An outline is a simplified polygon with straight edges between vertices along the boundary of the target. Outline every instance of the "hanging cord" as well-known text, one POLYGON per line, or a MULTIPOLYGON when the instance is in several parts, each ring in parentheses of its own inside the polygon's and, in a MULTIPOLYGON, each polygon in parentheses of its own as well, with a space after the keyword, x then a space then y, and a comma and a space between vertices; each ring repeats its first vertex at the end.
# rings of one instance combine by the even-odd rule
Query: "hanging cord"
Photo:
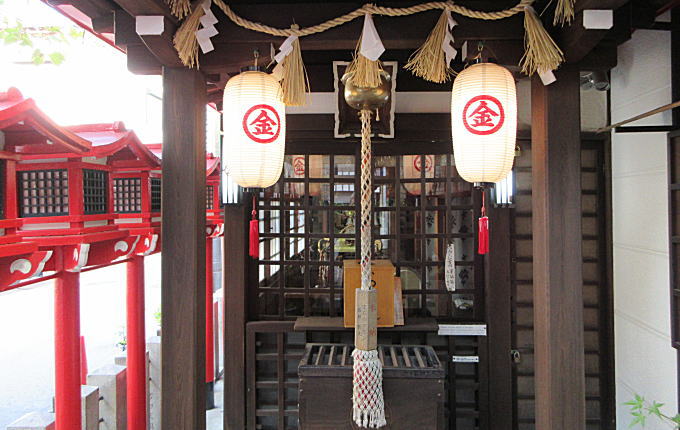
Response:
MULTIPOLYGON (((374 344, 370 350, 363 350, 358 347, 352 351, 353 363, 353 420, 359 426, 365 428, 378 428, 386 425, 382 384, 382 364, 374 344)), ((371 232, 372 189, 371 180, 371 118, 372 112, 368 110, 361 110, 360 115, 362 126, 361 158, 361 287, 362 293, 372 290, 371 273, 371 251, 372 247, 371 232)))
POLYGON ((372 246, 371 231, 371 213, 372 209, 371 192, 371 118, 372 112, 368 110, 360 110, 360 116, 362 125, 361 156, 361 218, 360 232, 361 236, 361 290, 371 290, 371 250, 372 246))

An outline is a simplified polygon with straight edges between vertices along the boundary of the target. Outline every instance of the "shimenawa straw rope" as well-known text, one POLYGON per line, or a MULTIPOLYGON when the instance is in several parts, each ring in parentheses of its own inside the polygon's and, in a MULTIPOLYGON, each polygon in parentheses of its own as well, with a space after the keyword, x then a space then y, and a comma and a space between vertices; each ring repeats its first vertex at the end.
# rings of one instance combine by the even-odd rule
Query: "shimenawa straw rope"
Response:
POLYGON ((178 18, 182 19, 191 13, 191 7, 190 0, 166 0, 166 1, 170 8, 172 14, 178 18))
MULTIPOLYGON (((496 20, 506 18, 521 12, 525 12, 525 53, 520 63, 523 72, 530 75, 539 71, 555 70, 563 61, 563 54, 545 29, 531 6, 535 0, 522 0, 515 6, 507 10, 491 12, 476 11, 450 2, 429 2, 402 8, 393 8, 366 4, 359 8, 346 14, 309 27, 280 29, 245 19, 236 14, 223 0, 214 0, 213 3, 217 5, 232 22, 247 29, 281 37, 287 37, 293 35, 300 37, 318 33, 338 26, 368 14, 391 16, 403 16, 436 9, 446 10, 472 18, 486 20, 496 20)), ((204 13, 199 3, 181 26, 175 35, 174 42, 182 63, 189 67, 198 67, 198 46, 195 34, 200 24, 200 18, 204 13)), ((361 55, 355 55, 356 82, 376 84, 377 68, 380 64, 364 62, 361 55)), ((440 60, 425 54, 433 48, 435 42, 428 39, 415 55, 419 55, 420 59, 413 69, 422 70, 432 61, 435 65, 440 60)), ((299 88, 299 83, 306 79, 301 75, 289 76, 288 81, 299 88)), ((304 66, 297 62, 297 66, 289 68, 289 73, 304 72, 304 66)), ((294 91, 291 96, 294 104, 300 101, 299 92, 294 91)), ((432 74, 435 79, 440 79, 439 72, 432 74)), ((559 0, 568 2, 573 0, 559 0)))
POLYGON ((574 10, 575 0, 558 0, 556 5, 553 23, 555 26, 559 25, 570 24, 574 17, 574 10))
POLYGON ((429 35, 424 44, 415 51, 410 57, 405 67, 415 75, 431 82, 440 83, 446 82, 453 75, 453 71, 446 62, 445 54, 442 48, 448 27, 448 11, 445 10, 441 15, 434 28, 429 35))

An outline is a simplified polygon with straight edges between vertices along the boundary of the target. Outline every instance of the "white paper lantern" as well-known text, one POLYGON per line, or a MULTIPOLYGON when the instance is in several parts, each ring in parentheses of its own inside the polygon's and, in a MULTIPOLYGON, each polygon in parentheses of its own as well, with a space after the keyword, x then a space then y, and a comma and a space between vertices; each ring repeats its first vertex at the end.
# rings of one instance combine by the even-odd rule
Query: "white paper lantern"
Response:
MULTIPOLYGON (((417 155, 404 155, 402 158, 402 176, 406 179, 421 179, 421 172, 423 168, 423 158, 424 162, 425 178, 433 178, 435 168, 434 164, 435 160, 433 155, 427 155, 423 156, 417 155)), ((419 196, 421 193, 421 183, 404 183, 403 186, 409 194, 419 196)), ((433 184, 428 182, 425 186, 427 195, 432 194, 433 184)))
POLYGON ((468 67, 457 76, 453 84, 451 110, 453 148, 456 168, 461 177, 467 181, 475 183, 494 183, 503 179, 512 168, 516 142, 517 104, 515 82, 510 72, 501 66, 490 63, 480 63, 468 67))
POLYGON ((282 171, 285 148, 285 106, 281 98, 281 89, 279 84, 271 75, 258 71, 245 71, 233 77, 227 82, 224 92, 223 115, 224 141, 224 158, 229 174, 239 186, 249 188, 263 188, 271 186, 277 182, 282 171))
MULTIPOLYGON (((297 179, 304 179, 306 171, 305 164, 305 155, 296 155, 292 157, 292 172, 291 177, 297 179)), ((309 178, 322 178, 323 159, 323 155, 310 155, 309 158, 310 171, 309 178)), ((288 183, 291 197, 299 197, 305 195, 304 188, 304 183, 288 183)), ((321 184, 319 183, 309 182, 309 196, 320 196, 321 184)))

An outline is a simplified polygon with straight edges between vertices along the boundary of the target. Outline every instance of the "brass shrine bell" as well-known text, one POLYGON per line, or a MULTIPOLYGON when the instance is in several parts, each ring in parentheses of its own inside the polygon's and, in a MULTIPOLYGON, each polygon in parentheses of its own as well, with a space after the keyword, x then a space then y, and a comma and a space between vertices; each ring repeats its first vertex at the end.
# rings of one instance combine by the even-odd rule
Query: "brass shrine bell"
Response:
POLYGON ((382 77, 380 86, 374 88, 366 87, 360 87, 353 84, 351 78, 351 74, 346 73, 342 76, 341 81, 344 85, 344 97, 348 105, 357 110, 368 110, 373 111, 378 109, 384 105, 389 99, 390 93, 390 84, 391 75, 384 70, 380 72, 382 77))

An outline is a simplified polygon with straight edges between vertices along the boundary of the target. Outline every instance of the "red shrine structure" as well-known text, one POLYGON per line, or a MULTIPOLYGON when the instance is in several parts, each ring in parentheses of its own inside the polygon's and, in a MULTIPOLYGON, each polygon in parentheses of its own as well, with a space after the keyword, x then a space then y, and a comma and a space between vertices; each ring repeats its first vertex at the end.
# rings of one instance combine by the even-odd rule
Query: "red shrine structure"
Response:
MULTIPOLYGON (((55 405, 63 428, 78 428, 81 414, 81 371, 79 289, 80 273, 115 264, 127 263, 127 389, 128 429, 139 428, 133 423, 146 423, 146 377, 144 305, 144 257, 160 252, 162 165, 160 158, 161 144, 146 145, 121 122, 64 127, 56 124, 15 87, 0 93, 0 178, 0 292, 48 280, 55 281, 55 336, 57 340, 55 354, 55 405)), ((206 168, 206 269, 208 273, 206 287, 206 349, 206 383, 214 382, 214 340, 213 326, 212 239, 223 234, 223 223, 220 208, 220 160, 209 153, 206 168)))

